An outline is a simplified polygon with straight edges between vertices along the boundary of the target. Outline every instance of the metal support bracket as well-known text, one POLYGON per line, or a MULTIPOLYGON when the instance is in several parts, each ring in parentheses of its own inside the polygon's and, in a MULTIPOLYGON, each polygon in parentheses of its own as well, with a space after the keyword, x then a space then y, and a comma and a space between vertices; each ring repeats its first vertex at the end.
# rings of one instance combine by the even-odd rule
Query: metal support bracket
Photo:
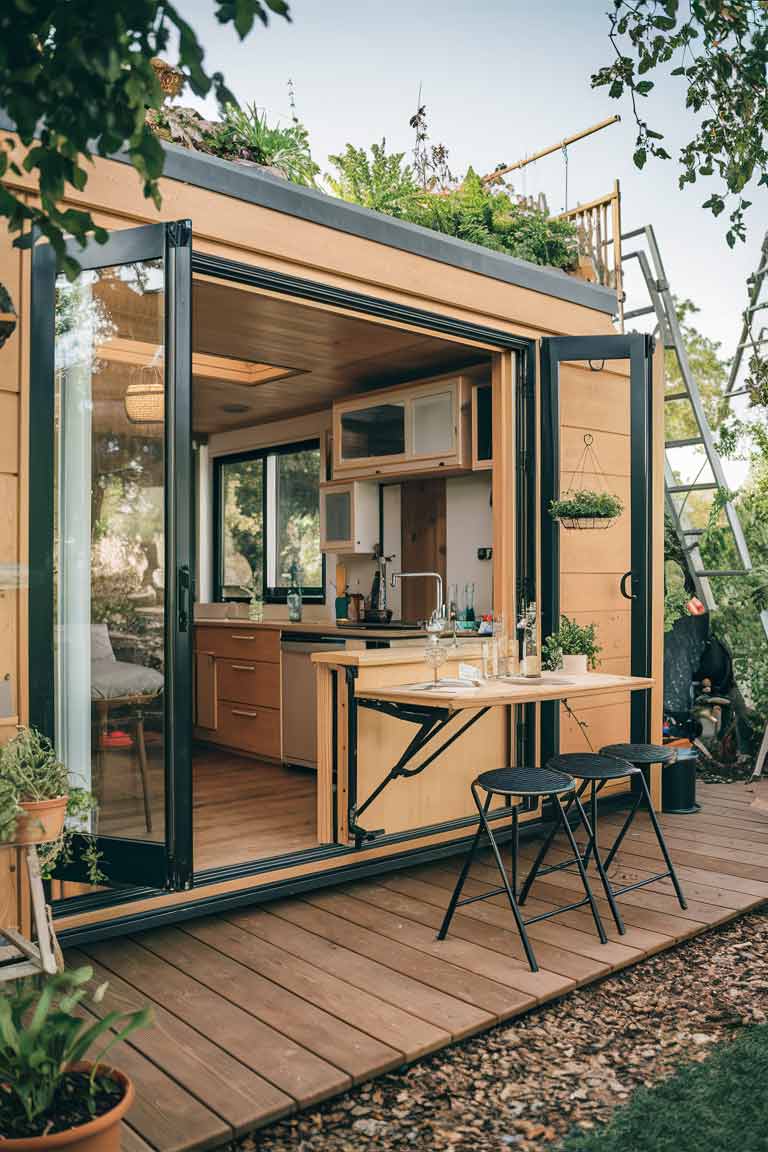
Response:
POLYGON ((371 830, 359 825, 359 818, 391 782, 401 777, 412 777, 421 773, 482 717, 489 711, 488 707, 479 708, 438 746, 433 746, 456 714, 448 708, 435 704, 416 705, 356 697, 354 687, 357 670, 347 666, 346 673, 348 696, 348 756, 350 801, 348 811, 348 827, 357 847, 384 834, 386 829, 371 830), (357 802, 357 708, 366 708, 405 722, 417 725, 418 729, 397 761, 361 804, 357 802), (415 766, 409 766, 417 755, 431 745, 431 754, 415 766))

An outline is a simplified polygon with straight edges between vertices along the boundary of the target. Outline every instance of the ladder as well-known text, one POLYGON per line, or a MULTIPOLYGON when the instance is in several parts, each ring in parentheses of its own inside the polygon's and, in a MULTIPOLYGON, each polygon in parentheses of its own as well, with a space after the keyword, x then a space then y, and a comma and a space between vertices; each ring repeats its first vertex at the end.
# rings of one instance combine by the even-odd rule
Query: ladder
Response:
MULTIPOLYGON (((716 577, 737 577, 747 575, 752 570, 752 561, 736 508, 731 500, 725 500, 723 508, 733 540, 738 566, 732 569, 711 569, 706 567, 700 551, 700 540, 706 528, 687 526, 684 511, 689 494, 696 491, 728 491, 726 478, 698 387, 692 373, 675 308, 673 296, 667 279, 653 227, 646 226, 621 234, 622 243, 636 239, 641 243, 632 251, 622 250, 622 264, 637 259, 651 303, 624 312, 625 320, 654 314, 664 348, 674 350, 683 383, 682 389, 665 395, 665 402, 686 401, 690 404, 697 432, 689 438, 665 440, 665 495, 666 507, 685 556, 697 595, 710 611, 717 607, 710 580, 716 577), (694 481, 681 483, 675 475, 668 455, 670 448, 703 447, 705 462, 694 481), (710 476, 699 481, 705 465, 709 466, 710 476), (683 497, 679 504, 675 497, 683 497)), ((764 243, 760 272, 765 276, 768 234, 764 243)), ((768 637, 768 613, 761 613, 763 625, 768 637)))
POLYGON ((768 328, 763 325, 754 331, 757 314, 768 309, 768 300, 761 299, 763 287, 768 281, 768 232, 767 230, 761 246, 760 259, 756 272, 749 277, 747 283, 749 296, 748 305, 743 314, 743 321, 741 333, 732 365, 726 390, 728 396, 744 395, 747 390, 743 387, 737 388, 745 350, 756 351, 762 346, 768 343, 768 328))

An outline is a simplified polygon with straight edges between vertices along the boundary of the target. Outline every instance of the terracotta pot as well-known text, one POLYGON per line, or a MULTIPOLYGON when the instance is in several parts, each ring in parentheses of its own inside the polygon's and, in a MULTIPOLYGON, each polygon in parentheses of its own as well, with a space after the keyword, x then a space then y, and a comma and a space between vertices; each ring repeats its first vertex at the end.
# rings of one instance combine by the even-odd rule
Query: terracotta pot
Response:
POLYGON ((18 845, 38 844, 57 840, 63 831, 68 799, 67 795, 43 801, 21 801, 23 811, 17 819, 14 843, 18 845))
MULTIPOLYGON (((104 1066, 103 1071, 123 1086, 123 1097, 117 1105, 106 1113, 82 1125, 51 1135, 0 1140, 3 1152, 52 1152, 59 1149, 65 1149, 69 1152, 120 1152, 121 1142, 121 1121, 134 1101, 134 1088, 129 1078, 119 1070, 104 1066)), ((73 1071, 91 1072, 93 1065, 89 1062, 82 1062, 72 1066, 73 1071)))
POLYGON ((563 666, 563 671, 567 674, 579 675, 587 673, 587 656, 584 654, 564 654, 562 658, 563 666))

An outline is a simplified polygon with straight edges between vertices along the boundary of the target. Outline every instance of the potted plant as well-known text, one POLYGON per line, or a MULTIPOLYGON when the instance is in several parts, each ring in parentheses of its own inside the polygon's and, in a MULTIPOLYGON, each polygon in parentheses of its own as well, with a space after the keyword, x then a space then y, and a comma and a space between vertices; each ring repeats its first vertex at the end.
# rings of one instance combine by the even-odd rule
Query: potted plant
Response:
MULTIPOLYGON (((133 1102, 134 1090, 128 1076, 102 1062, 110 1049, 138 1028, 150 1023, 150 1008, 124 1013, 112 1011, 95 1021, 79 1009, 94 971, 88 966, 47 977, 41 988, 30 981, 18 982, 14 991, 0 995, 0 1145, 8 1152, 45 1152, 65 1148, 70 1152, 120 1152, 120 1121, 133 1102), (94 1060, 86 1057, 102 1036, 105 1043, 94 1060)), ((102 1000, 107 985, 100 986, 91 997, 95 1004, 102 1000)))
POLYGON ((605 491, 599 492, 587 488, 565 492, 561 498, 552 500, 549 505, 549 514, 553 519, 558 521, 566 528, 608 528, 623 512, 623 503, 616 495, 605 491))
POLYGON ((42 874, 49 877, 58 861, 71 859, 74 837, 86 837, 82 855, 86 863, 89 882, 96 884, 105 879, 99 868, 99 856, 94 840, 84 829, 85 822, 96 806, 94 798, 87 789, 72 786, 65 766, 56 756, 53 746, 45 736, 34 728, 20 727, 16 736, 0 750, 0 842, 22 846, 37 845, 42 874))
POLYGON ((583 626, 562 614, 558 631, 545 639, 543 646, 544 666, 549 670, 562 670, 570 674, 583 674, 596 667, 597 658, 602 649, 597 640, 597 631, 595 623, 583 626))

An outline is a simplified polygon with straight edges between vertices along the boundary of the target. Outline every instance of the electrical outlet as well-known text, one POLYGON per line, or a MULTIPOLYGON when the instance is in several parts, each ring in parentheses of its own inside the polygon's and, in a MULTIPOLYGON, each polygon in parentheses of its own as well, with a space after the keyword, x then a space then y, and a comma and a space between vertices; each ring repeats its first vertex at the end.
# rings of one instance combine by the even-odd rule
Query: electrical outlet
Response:
POLYGON ((493 551, 492 547, 479 547, 477 550, 477 556, 478 560, 485 561, 492 559, 493 551))

